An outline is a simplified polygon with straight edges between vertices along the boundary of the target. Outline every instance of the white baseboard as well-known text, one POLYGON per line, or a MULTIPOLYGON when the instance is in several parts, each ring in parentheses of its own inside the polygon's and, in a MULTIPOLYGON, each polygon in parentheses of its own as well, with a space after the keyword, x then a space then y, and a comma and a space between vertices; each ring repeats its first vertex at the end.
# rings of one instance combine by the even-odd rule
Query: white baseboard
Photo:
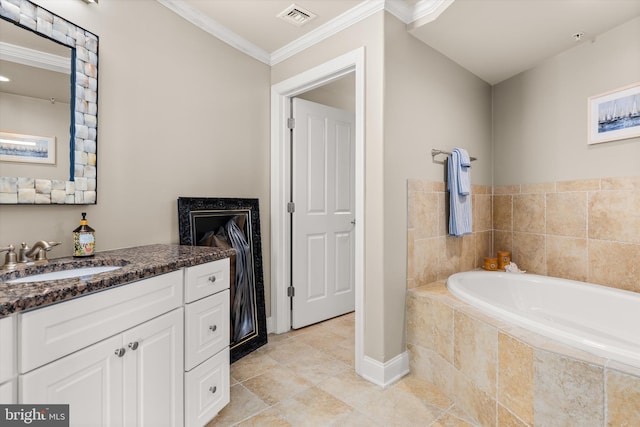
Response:
POLYGON ((274 320, 272 316, 268 317, 266 319, 267 334, 269 334, 274 333, 275 329, 274 328, 274 320))
POLYGON ((392 359, 384 363, 378 361, 367 356, 364 355, 361 372, 361 376, 371 382, 384 388, 398 380, 409 372, 409 353, 405 351, 392 359))

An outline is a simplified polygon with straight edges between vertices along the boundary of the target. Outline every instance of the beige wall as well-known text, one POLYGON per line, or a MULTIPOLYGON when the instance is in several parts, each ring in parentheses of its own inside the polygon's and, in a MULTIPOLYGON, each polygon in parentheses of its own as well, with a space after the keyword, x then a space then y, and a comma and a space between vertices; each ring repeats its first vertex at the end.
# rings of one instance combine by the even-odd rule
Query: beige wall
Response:
POLYGON ((346 76, 338 80, 320 87, 296 96, 299 98, 329 106, 351 112, 355 112, 355 74, 351 73, 346 76))
POLYGON ((404 301, 406 289, 406 222, 407 178, 433 175, 441 180, 444 173, 443 164, 431 163, 430 148, 449 149, 456 146, 467 147, 472 154, 485 159, 485 164, 479 166, 474 182, 490 183, 491 91, 488 85, 408 34, 403 24, 391 15, 381 12, 273 67, 272 83, 277 83, 358 47, 366 46, 366 109, 365 246, 365 354, 379 361, 387 361, 404 351, 404 301), (455 109, 457 117, 445 117, 448 109, 455 109), (430 139, 438 141, 433 146, 430 139), (460 127, 460 119, 466 124, 460 127))
POLYGON ((365 46, 365 133, 365 246, 365 302, 364 312, 365 324, 364 351, 366 355, 380 361, 384 360, 385 348, 385 340, 383 336, 385 318, 384 303, 383 260, 386 253, 382 234, 383 224, 383 157, 384 153, 382 129, 383 117, 382 103, 383 89, 383 52, 384 12, 379 12, 325 40, 272 67, 271 83, 275 84, 360 47, 365 46))
POLYGON ((572 49, 548 59, 534 68, 499 84, 494 87, 494 156, 495 162, 494 185, 524 184, 606 177, 620 177, 638 175, 640 154, 640 142, 638 138, 592 145, 587 144, 587 98, 640 81, 640 17, 572 49))
MULTIPOLYGON (((446 156, 439 156, 434 163, 430 153, 432 148, 450 151, 453 147, 461 147, 480 160, 474 162, 471 173, 472 184, 491 185, 491 89, 488 84, 415 38, 408 33, 404 24, 387 13, 385 23, 384 161, 384 229, 385 339, 386 359, 405 351, 405 343, 403 337, 405 294, 408 279, 407 270, 407 182, 416 179, 443 180, 446 166, 438 161, 446 160, 446 156)), ((451 244, 461 247, 459 239, 451 237, 451 244)))
POLYGON ((105 1, 93 6, 76 0, 38 0, 40 5, 99 35, 98 204, 90 206, 0 206, 0 246, 43 239, 63 241, 63 245, 52 250, 52 257, 69 256, 72 252, 72 230, 77 227, 81 212, 87 211, 90 225, 97 230, 97 251, 155 243, 178 243, 177 196, 230 197, 254 197, 260 199, 265 277, 268 292, 269 274, 269 67, 232 48, 204 32, 153 0, 105 1))

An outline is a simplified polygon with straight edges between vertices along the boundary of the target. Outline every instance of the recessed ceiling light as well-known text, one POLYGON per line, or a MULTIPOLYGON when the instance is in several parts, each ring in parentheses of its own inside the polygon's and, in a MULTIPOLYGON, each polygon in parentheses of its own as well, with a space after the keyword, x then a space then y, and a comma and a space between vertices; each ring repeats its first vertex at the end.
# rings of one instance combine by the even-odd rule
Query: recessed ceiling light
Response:
POLYGON ((7 77, 0 75, 0 82, 10 82, 10 79, 7 77))
POLYGON ((301 26, 305 24, 314 19, 317 15, 297 5, 293 4, 277 15, 277 17, 297 26, 301 26))

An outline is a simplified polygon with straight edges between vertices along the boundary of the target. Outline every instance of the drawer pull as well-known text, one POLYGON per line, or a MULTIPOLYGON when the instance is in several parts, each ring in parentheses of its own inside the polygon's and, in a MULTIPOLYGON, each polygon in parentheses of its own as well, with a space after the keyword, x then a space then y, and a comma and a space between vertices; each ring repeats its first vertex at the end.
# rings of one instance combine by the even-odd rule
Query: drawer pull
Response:
POLYGON ((214 276, 210 276, 208 279, 209 282, 214 283, 215 283, 216 279, 216 278, 215 274, 214 276))
POLYGON ((213 394, 215 394, 217 390, 217 387, 215 386, 211 386, 209 389, 209 391, 213 394))
POLYGON ((215 332, 217 329, 217 325, 212 325, 208 327, 210 328, 209 329, 213 332, 215 332))
POLYGON ((115 354, 119 357, 123 357, 126 351, 124 348, 119 348, 115 350, 114 353, 115 354))
POLYGON ((136 340, 135 342, 132 342, 128 344, 128 347, 135 351, 138 348, 139 344, 136 340))

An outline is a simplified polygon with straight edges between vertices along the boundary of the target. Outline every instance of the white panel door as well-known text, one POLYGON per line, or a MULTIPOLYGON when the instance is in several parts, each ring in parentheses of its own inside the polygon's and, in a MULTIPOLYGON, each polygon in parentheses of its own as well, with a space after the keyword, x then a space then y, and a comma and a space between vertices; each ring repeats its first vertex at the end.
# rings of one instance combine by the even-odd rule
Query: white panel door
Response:
POLYGON ((292 305, 292 328, 299 328, 349 312, 355 309, 354 268, 355 244, 354 238, 355 226, 355 117, 353 113, 300 99, 293 98, 293 113, 295 121, 292 151, 292 184, 295 209, 292 219, 292 284, 295 289, 292 305))

